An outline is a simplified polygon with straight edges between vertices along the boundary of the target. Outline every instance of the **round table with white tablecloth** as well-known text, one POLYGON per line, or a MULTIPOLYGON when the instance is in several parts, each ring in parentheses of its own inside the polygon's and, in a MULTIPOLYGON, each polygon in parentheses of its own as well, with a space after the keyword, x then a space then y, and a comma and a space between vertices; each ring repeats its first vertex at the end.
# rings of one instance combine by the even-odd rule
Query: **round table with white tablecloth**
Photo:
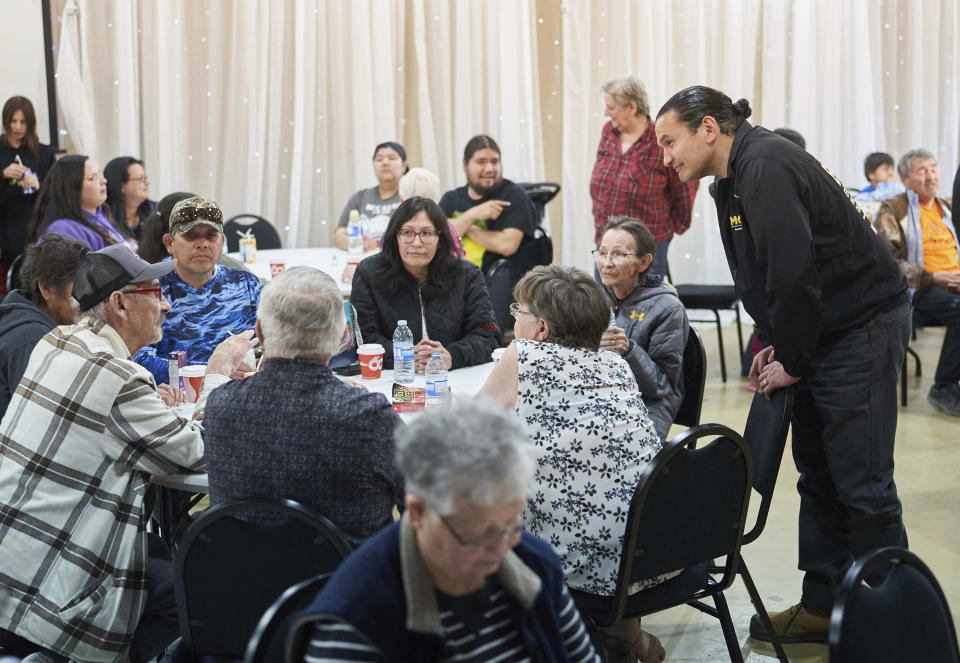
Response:
MULTIPOLYGON (((256 251, 256 262, 246 263, 246 267, 259 278, 268 280, 272 278, 271 263, 283 263, 285 267, 302 266, 310 266, 327 273, 338 283, 343 294, 349 296, 353 279, 343 280, 344 273, 349 263, 357 263, 364 258, 375 253, 375 251, 360 255, 354 254, 332 247, 320 247, 318 248, 286 248, 256 251)), ((231 253, 227 255, 242 261, 241 253, 231 253)))
MULTIPOLYGON (((479 392, 493 367, 492 363, 488 362, 480 365, 448 371, 448 384, 453 397, 473 397, 479 392)), ((176 474, 154 477, 151 482, 164 487, 196 493, 205 493, 209 490, 208 478, 205 474, 176 474)), ((388 401, 392 402, 393 370, 383 370, 381 378, 377 380, 366 380, 359 377, 349 378, 371 391, 384 394, 388 401)), ((401 413, 400 416, 406 423, 420 416, 429 416, 429 411, 422 411, 401 413)), ((425 378, 423 374, 417 374, 412 387, 425 387, 425 378)), ((184 416, 192 416, 192 407, 184 406, 183 411, 184 416)))

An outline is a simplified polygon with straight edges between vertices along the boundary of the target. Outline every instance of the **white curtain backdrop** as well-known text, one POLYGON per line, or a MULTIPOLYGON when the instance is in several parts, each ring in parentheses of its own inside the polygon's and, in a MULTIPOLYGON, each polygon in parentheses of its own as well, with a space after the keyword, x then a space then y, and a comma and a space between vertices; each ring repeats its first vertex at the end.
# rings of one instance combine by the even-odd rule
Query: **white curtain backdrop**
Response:
MULTIPOLYGON (((867 153, 879 150, 898 156, 912 147, 924 146, 937 154, 942 169, 942 193, 948 196, 958 159, 958 117, 957 71, 960 60, 960 9, 956 0, 724 0, 641 0, 565 0, 563 4, 564 44, 564 262, 591 268, 587 251, 593 242, 589 179, 604 118, 601 85, 608 79, 627 74, 638 75, 646 85, 653 116, 670 95, 689 85, 704 84, 750 100, 755 125, 795 128, 806 137, 807 149, 849 186, 863 187, 862 162, 867 153)), ((675 282, 731 283, 719 239, 715 211, 704 179, 696 201, 692 228, 672 242, 668 257, 675 282)))
MULTIPOLYGON (((545 162, 563 161, 562 241, 557 260, 589 269, 592 228, 589 179, 604 118, 600 85, 612 77, 633 72, 646 83, 653 114, 672 93, 690 84, 707 84, 751 101, 754 123, 795 128, 806 136, 808 149, 850 186, 863 185, 862 162, 866 153, 881 149, 897 155, 921 145, 938 154, 947 193, 957 164, 960 103, 956 89, 960 56, 960 6, 953 0, 526 0, 77 0, 78 11, 61 23, 57 97, 72 147, 104 162, 126 153, 145 159, 154 199, 180 189, 217 199, 226 214, 259 213, 275 223, 286 246, 328 245, 343 204, 356 189, 375 184, 370 161, 375 144, 394 139, 406 146, 411 166, 421 165, 438 172, 443 190, 463 184, 462 149, 471 135, 489 132, 502 146, 505 176, 518 181, 544 180, 545 162), (559 87, 560 109, 553 108, 550 122, 562 121, 562 145, 543 145, 540 86, 559 87), (544 16, 562 23, 562 40, 538 45, 537 35, 544 16), (562 85, 547 84, 538 63, 553 62, 560 48, 562 85)), ((718 241, 714 210, 704 182, 697 197, 692 228, 671 244, 670 261, 675 281, 717 283, 731 280, 718 241)))

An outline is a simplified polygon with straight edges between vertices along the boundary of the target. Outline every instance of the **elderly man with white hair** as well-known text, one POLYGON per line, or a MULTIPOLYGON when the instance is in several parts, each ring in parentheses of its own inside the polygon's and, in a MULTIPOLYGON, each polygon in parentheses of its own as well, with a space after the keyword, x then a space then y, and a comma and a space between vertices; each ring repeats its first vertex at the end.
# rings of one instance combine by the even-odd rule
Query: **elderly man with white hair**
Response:
POLYGON ((359 544, 392 521, 393 506, 402 502, 402 480, 395 464, 393 437, 399 419, 385 397, 344 383, 327 367, 331 356, 337 350, 345 325, 341 293, 335 280, 318 270, 304 266, 288 269, 265 286, 260 298, 255 329, 263 350, 262 370, 246 380, 233 382, 212 393, 207 405, 204 435, 211 496, 213 504, 256 495, 293 499, 317 510, 339 527, 353 545, 359 544))
POLYGON ((582 620, 568 592, 558 558, 547 544, 524 531, 523 512, 534 467, 533 448, 520 421, 505 409, 484 398, 456 402, 450 408, 428 413, 397 433, 398 462, 406 483, 406 511, 400 520, 378 534, 346 559, 294 627, 292 660, 421 662, 426 661, 564 661, 600 663, 582 620))

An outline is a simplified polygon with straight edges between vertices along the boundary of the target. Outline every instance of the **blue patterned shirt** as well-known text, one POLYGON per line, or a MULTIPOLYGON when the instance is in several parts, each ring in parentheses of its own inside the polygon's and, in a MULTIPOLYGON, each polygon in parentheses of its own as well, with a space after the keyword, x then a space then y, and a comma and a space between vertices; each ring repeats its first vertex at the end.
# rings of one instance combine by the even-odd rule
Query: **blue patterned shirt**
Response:
POLYGON ((160 278, 161 287, 171 307, 162 326, 163 338, 156 344, 143 348, 134 356, 134 360, 148 369, 154 376, 157 383, 168 383, 168 353, 174 350, 186 350, 188 364, 206 364, 215 347, 232 333, 237 333, 254 328, 262 283, 249 271, 224 267, 218 264, 213 277, 200 288, 194 288, 182 280, 175 270, 160 278))

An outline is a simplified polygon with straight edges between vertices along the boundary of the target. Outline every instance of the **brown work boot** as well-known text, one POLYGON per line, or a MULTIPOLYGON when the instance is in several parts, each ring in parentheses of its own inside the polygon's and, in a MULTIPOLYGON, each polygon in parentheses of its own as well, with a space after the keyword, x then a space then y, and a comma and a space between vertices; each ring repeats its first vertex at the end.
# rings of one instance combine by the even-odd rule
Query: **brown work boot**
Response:
MULTIPOLYGON (((814 611, 801 602, 783 611, 769 613, 770 620, 781 642, 785 644, 798 643, 826 643, 830 625, 829 616, 814 611)), ((759 616, 755 614, 751 619, 750 626, 750 635, 756 639, 766 642, 772 641, 759 616)))

